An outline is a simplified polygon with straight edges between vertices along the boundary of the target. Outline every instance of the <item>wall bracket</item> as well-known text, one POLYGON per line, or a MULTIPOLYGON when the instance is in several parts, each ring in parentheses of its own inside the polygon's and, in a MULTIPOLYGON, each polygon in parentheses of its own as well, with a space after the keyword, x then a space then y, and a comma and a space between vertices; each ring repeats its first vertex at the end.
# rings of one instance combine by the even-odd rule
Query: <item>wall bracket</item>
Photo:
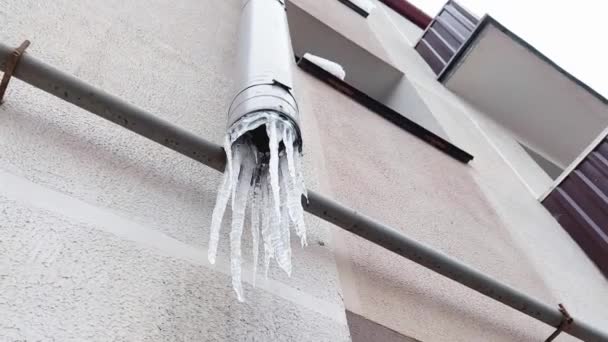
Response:
POLYGON ((2 79, 0 82, 0 105, 4 102, 3 98, 9 83, 18 64, 22 55, 30 44, 30 40, 26 40, 9 55, 6 61, 6 68, 2 79))
POLYGON ((556 338, 571 325, 574 321, 574 320, 566 309, 563 304, 559 304, 559 310, 561 314, 562 312, 563 318, 556 331, 545 340, 545 342, 550 342, 554 340, 556 338))

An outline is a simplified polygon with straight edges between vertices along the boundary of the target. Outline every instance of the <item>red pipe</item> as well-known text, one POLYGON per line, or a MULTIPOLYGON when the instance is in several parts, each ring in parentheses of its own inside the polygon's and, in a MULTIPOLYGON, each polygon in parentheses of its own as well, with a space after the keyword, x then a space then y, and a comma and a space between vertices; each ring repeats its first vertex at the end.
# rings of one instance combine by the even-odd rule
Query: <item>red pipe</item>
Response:
POLYGON ((431 23, 432 19, 429 15, 407 1, 405 0, 379 0, 391 8, 398 13, 412 22, 422 29, 426 29, 427 26, 431 23))

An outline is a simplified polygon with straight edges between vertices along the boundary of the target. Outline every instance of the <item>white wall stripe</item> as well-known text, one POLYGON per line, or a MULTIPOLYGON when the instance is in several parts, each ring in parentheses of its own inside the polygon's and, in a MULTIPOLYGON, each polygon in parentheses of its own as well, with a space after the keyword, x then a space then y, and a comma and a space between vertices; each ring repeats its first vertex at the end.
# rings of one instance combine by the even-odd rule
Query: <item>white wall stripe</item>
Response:
MULTIPOLYGON (((219 258, 215 265, 211 265, 207 260, 207 247, 194 247, 151 228, 144 227, 134 222, 119 216, 108 209, 95 206, 55 190, 47 188, 23 178, 9 173, 4 170, 0 170, 0 196, 13 200, 28 206, 57 213, 72 220, 87 224, 121 238, 155 250, 164 255, 200 265, 229 276, 230 272, 229 261, 219 258)), ((323 300, 289 286, 284 283, 270 279, 264 279, 264 275, 258 275, 256 282, 257 288, 282 298, 333 320, 341 324, 346 324, 346 318, 343 306, 323 300)), ((243 281, 252 284, 252 276, 251 265, 243 263, 243 281)))

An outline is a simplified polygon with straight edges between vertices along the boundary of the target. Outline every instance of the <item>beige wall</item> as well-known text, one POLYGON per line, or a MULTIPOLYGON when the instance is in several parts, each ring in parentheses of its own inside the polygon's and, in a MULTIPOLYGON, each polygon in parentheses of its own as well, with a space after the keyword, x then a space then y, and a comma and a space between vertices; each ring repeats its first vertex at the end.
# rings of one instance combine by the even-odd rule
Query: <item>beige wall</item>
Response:
MULTIPOLYGON (((239 303, 231 286, 228 238, 230 215, 224 221, 217 265, 210 265, 206 258, 211 216, 221 175, 209 168, 14 79, 1 108, 2 122, 0 126, 0 341, 350 341, 335 261, 328 243, 333 227, 311 216, 306 216, 310 246, 302 248, 293 240, 293 274, 291 279, 273 265, 267 281, 258 273, 257 288, 251 285, 251 247, 248 228, 243 239, 245 303, 239 303)), ((2 0, 0 7, 0 41, 15 46, 27 37, 33 43, 28 52, 59 69, 83 79, 193 133, 219 144, 223 139, 228 107, 233 95, 232 83, 240 0, 150 1, 72 1, 2 0)), ((319 189, 315 163, 322 153, 316 138, 310 137, 306 143, 306 177, 309 188, 319 189)), ((302 119, 307 127, 312 115, 302 119)))
MULTIPOLYGON (((309 80, 313 85, 307 95, 307 104, 311 106, 320 128, 320 137, 323 144, 328 185, 326 189, 337 200, 403 231, 409 236, 424 242, 503 280, 526 290, 550 302, 557 302, 549 294, 532 266, 528 264, 471 176, 471 167, 459 163, 316 80, 309 80)), ((548 332, 542 325, 419 266, 357 237, 335 230, 334 241, 346 307, 352 311, 411 337, 424 341, 499 341, 532 340, 548 332), (523 327, 542 333, 537 334, 521 331, 523 327)))
MULTIPOLYGON (((531 187, 523 182, 516 172, 529 172, 537 178, 537 186, 546 181, 539 169, 517 142, 491 123, 484 114, 461 100, 436 81, 433 74, 407 42, 406 35, 376 19, 383 12, 374 12, 368 21, 361 19, 361 25, 371 25, 395 66, 402 70, 450 140, 476 157, 468 166, 459 163, 309 76, 301 76, 300 84, 310 83, 306 92, 305 113, 315 116, 323 149, 325 172, 323 190, 340 201, 402 231, 409 236, 451 255, 500 280, 550 304, 565 303, 573 313, 599 327, 608 326, 608 282, 542 206, 536 200, 531 187), (516 157, 509 162, 500 151, 499 147, 516 157)), ((533 341, 546 339, 554 329, 349 234, 335 230, 334 242, 346 309, 420 341, 533 341)), ((337 12, 333 20, 342 20, 337 12)), ((574 340, 564 335, 563 341, 574 340)))
MULTIPOLYGON (((542 340, 552 329, 313 217, 307 216, 310 246, 300 249, 293 240, 294 274, 289 278, 275 269, 254 288, 245 276, 246 304, 238 304, 231 288, 227 258, 227 238, 222 240, 218 265, 209 265, 205 258, 210 218, 220 174, 15 80, 0 111, 0 255, 0 339, 16 340, 107 341, 350 341, 344 308, 402 334, 423 341, 485 341, 542 340)), ((382 25, 382 12, 374 12, 368 21, 357 18, 371 30, 389 60, 403 72, 449 139, 476 156, 470 165, 462 165, 297 69, 295 80, 302 111, 307 185, 358 209, 549 303, 564 302, 573 313, 598 326, 608 326, 608 283, 542 207, 534 199, 489 143, 493 131, 483 131, 474 119, 480 114, 440 86, 394 26, 382 25)), ((29 53, 214 142, 222 142, 226 113, 232 94, 231 81, 240 0, 178 1, 62 1, 8 0, 0 8, 0 41, 15 45, 26 37, 34 41, 29 53)), ((341 20, 343 12, 338 10, 325 20, 341 20)), ((252 268, 246 263, 243 270, 247 276, 252 268)))

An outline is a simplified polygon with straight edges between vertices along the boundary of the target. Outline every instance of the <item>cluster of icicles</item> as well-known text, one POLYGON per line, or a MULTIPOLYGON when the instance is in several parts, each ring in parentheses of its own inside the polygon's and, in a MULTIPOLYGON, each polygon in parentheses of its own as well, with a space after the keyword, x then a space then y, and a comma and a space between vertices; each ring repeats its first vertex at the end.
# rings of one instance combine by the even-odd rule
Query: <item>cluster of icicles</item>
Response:
POLYGON ((246 210, 249 205, 251 234, 253 249, 253 286, 257 270, 260 241, 263 245, 265 270, 266 277, 271 259, 275 259, 277 263, 287 274, 291 275, 291 260, 290 227, 293 226, 302 246, 306 245, 306 228, 304 223, 301 196, 306 193, 301 167, 301 154, 295 129, 291 123, 273 112, 256 112, 245 117, 229 128, 224 144, 227 157, 227 164, 212 216, 211 231, 208 253, 210 264, 215 264, 221 224, 227 204, 231 198, 232 218, 230 240, 232 285, 240 302, 244 300, 241 276, 241 243, 246 216, 246 210), (263 125, 267 126, 266 131, 269 138, 269 152, 259 152, 247 133, 263 125))

